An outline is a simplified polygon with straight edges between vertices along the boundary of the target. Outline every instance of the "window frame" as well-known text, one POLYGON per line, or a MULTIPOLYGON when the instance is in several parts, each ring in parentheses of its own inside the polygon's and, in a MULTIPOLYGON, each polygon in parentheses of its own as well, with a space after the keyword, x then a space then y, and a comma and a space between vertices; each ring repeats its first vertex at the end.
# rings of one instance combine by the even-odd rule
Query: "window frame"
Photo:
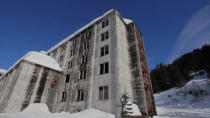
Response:
POLYGON ((105 62, 105 63, 100 64, 100 73, 99 74, 101 75, 110 73, 109 72, 109 62, 105 62))
POLYGON ((67 65, 67 69, 69 69, 73 67, 73 62, 71 61, 69 61, 67 65))
POLYGON ((104 31, 106 32, 101 33, 101 42, 102 42, 109 39, 109 31, 104 31))
POLYGON ((99 88, 98 91, 99 89, 98 100, 108 100, 109 98, 109 87, 107 84, 106 86, 101 86, 97 88, 99 88))
POLYGON ((77 92, 77 101, 84 101, 84 89, 78 89, 77 92))
POLYGON ((86 69, 82 69, 84 70, 80 70, 79 73, 79 80, 86 79, 86 69))
POLYGON ((61 102, 65 102, 66 100, 67 92, 65 91, 63 91, 62 94, 61 102))
POLYGON ((107 20, 102 21, 101 25, 102 29, 108 26, 109 24, 109 18, 105 19, 107 20))
POLYGON ((99 51, 101 51, 100 56, 102 57, 109 54, 109 45, 106 45, 100 48, 102 49, 99 51))
POLYGON ((70 57, 74 56, 74 50, 72 50, 74 49, 70 50, 70 57))
POLYGON ((65 83, 69 83, 70 81, 70 74, 69 74, 65 76, 67 77, 66 78, 65 83))

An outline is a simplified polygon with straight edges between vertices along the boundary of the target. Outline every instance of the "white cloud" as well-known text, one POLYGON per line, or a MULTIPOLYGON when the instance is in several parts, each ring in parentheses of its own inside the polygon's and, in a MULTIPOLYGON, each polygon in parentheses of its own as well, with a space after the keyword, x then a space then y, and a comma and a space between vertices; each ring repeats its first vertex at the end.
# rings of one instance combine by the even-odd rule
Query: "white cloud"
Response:
POLYGON ((210 4, 206 6, 205 6, 189 19, 189 20, 179 35, 177 40, 176 40, 174 48, 167 61, 167 62, 171 62, 172 61, 176 58, 187 52, 191 51, 196 48, 200 48, 202 45, 206 44, 210 44, 210 4))

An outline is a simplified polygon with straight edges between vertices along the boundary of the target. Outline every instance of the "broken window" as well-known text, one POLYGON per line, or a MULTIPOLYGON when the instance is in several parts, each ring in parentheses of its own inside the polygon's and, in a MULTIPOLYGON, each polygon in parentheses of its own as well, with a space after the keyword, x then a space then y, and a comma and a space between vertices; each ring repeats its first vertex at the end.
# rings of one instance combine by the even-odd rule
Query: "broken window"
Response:
POLYGON ((101 86, 103 87, 99 87, 99 100, 107 100, 108 98, 108 86, 101 86))
POLYGON ((57 53, 57 50, 54 50, 52 53, 52 57, 56 57, 57 53))
POLYGON ((68 63, 67 67, 68 69, 72 68, 73 64, 73 62, 71 61, 69 62, 68 63))
POLYGON ((60 51, 61 53, 65 51, 65 47, 67 46, 63 45, 60 47, 60 51))
POLYGON ((83 89, 79 89, 77 95, 77 101, 83 101, 84 99, 84 90, 83 89))
POLYGON ((65 91, 63 92, 62 93, 62 97, 61 102, 65 102, 66 100, 66 96, 67 92, 65 91))
POLYGON ((100 75, 104 74, 109 73, 109 63, 107 61, 106 63, 100 64, 100 75))
POLYGON ((76 46, 76 40, 73 40, 73 44, 72 42, 73 46, 76 46))
POLYGON ((83 46, 83 50, 87 50, 88 48, 88 43, 84 43, 83 46))
POLYGON ((69 83, 70 77, 70 75, 66 75, 66 79, 65 83, 69 83))
POLYGON ((70 57, 73 56, 74 56, 74 50, 71 50, 70 53, 70 57))
POLYGON ((101 34, 101 41, 103 41, 109 38, 109 32, 107 31, 101 34))
POLYGON ((108 19, 102 22, 102 28, 103 28, 109 25, 109 20, 108 19))
POLYGON ((107 55, 109 52, 109 46, 107 45, 101 48, 101 56, 107 55))
POLYGON ((83 56, 82 55, 80 62, 81 60, 81 64, 85 64, 87 61, 87 55, 83 56))
POLYGON ((62 54, 59 59, 59 62, 62 62, 64 58, 64 56, 62 54))
POLYGON ((107 101, 108 97, 108 86, 104 86, 104 99, 106 99, 107 101))
POLYGON ((86 70, 81 70, 79 73, 79 80, 87 78, 86 77, 86 70))

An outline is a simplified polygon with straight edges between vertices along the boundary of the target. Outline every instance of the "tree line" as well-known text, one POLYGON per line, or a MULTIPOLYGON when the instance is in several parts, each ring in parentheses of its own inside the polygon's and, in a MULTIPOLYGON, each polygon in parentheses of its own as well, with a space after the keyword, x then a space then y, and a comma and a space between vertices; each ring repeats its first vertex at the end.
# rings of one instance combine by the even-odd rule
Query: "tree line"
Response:
POLYGON ((163 91, 169 89, 173 87, 181 87, 188 81, 192 79, 192 78, 189 74, 193 72, 196 72, 201 70, 205 70, 208 74, 210 77, 210 45, 205 44, 202 48, 198 49, 194 49, 192 52, 188 53, 187 53, 176 59, 170 64, 163 64, 161 63, 157 65, 155 69, 151 70, 150 74, 151 76, 153 89, 154 93, 163 91))

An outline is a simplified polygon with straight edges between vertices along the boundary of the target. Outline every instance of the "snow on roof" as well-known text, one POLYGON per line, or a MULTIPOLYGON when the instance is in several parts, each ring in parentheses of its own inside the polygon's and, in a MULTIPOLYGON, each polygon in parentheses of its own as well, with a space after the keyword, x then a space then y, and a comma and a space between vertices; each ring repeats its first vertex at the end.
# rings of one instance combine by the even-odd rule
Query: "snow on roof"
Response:
POLYGON ((131 19, 123 18, 124 22, 127 24, 129 24, 133 22, 131 19))
POLYGON ((45 54, 38 52, 32 51, 28 53, 24 56, 24 57, 23 59, 27 61, 35 63, 46 67, 50 68, 54 70, 61 71, 61 69, 59 65, 56 61, 57 60, 55 60, 51 57, 45 54))
POLYGON ((47 55, 40 52, 31 51, 29 52, 18 60, 15 64, 12 64, 14 65, 10 67, 6 73, 4 73, 4 75, 0 77, 0 79, 1 79, 16 66, 19 62, 23 60, 38 64, 52 69, 57 71, 61 71, 61 69, 58 63, 51 57, 47 55))
POLYGON ((0 69, 0 73, 6 73, 7 71, 8 70, 2 69, 0 69))
POLYGON ((112 12, 113 11, 115 10, 113 9, 112 9, 108 11, 101 16, 93 20, 86 25, 81 28, 66 38, 51 48, 49 49, 47 53, 48 53, 56 48, 60 46, 71 39, 78 34, 87 28, 95 23, 101 19, 105 16, 112 12))

